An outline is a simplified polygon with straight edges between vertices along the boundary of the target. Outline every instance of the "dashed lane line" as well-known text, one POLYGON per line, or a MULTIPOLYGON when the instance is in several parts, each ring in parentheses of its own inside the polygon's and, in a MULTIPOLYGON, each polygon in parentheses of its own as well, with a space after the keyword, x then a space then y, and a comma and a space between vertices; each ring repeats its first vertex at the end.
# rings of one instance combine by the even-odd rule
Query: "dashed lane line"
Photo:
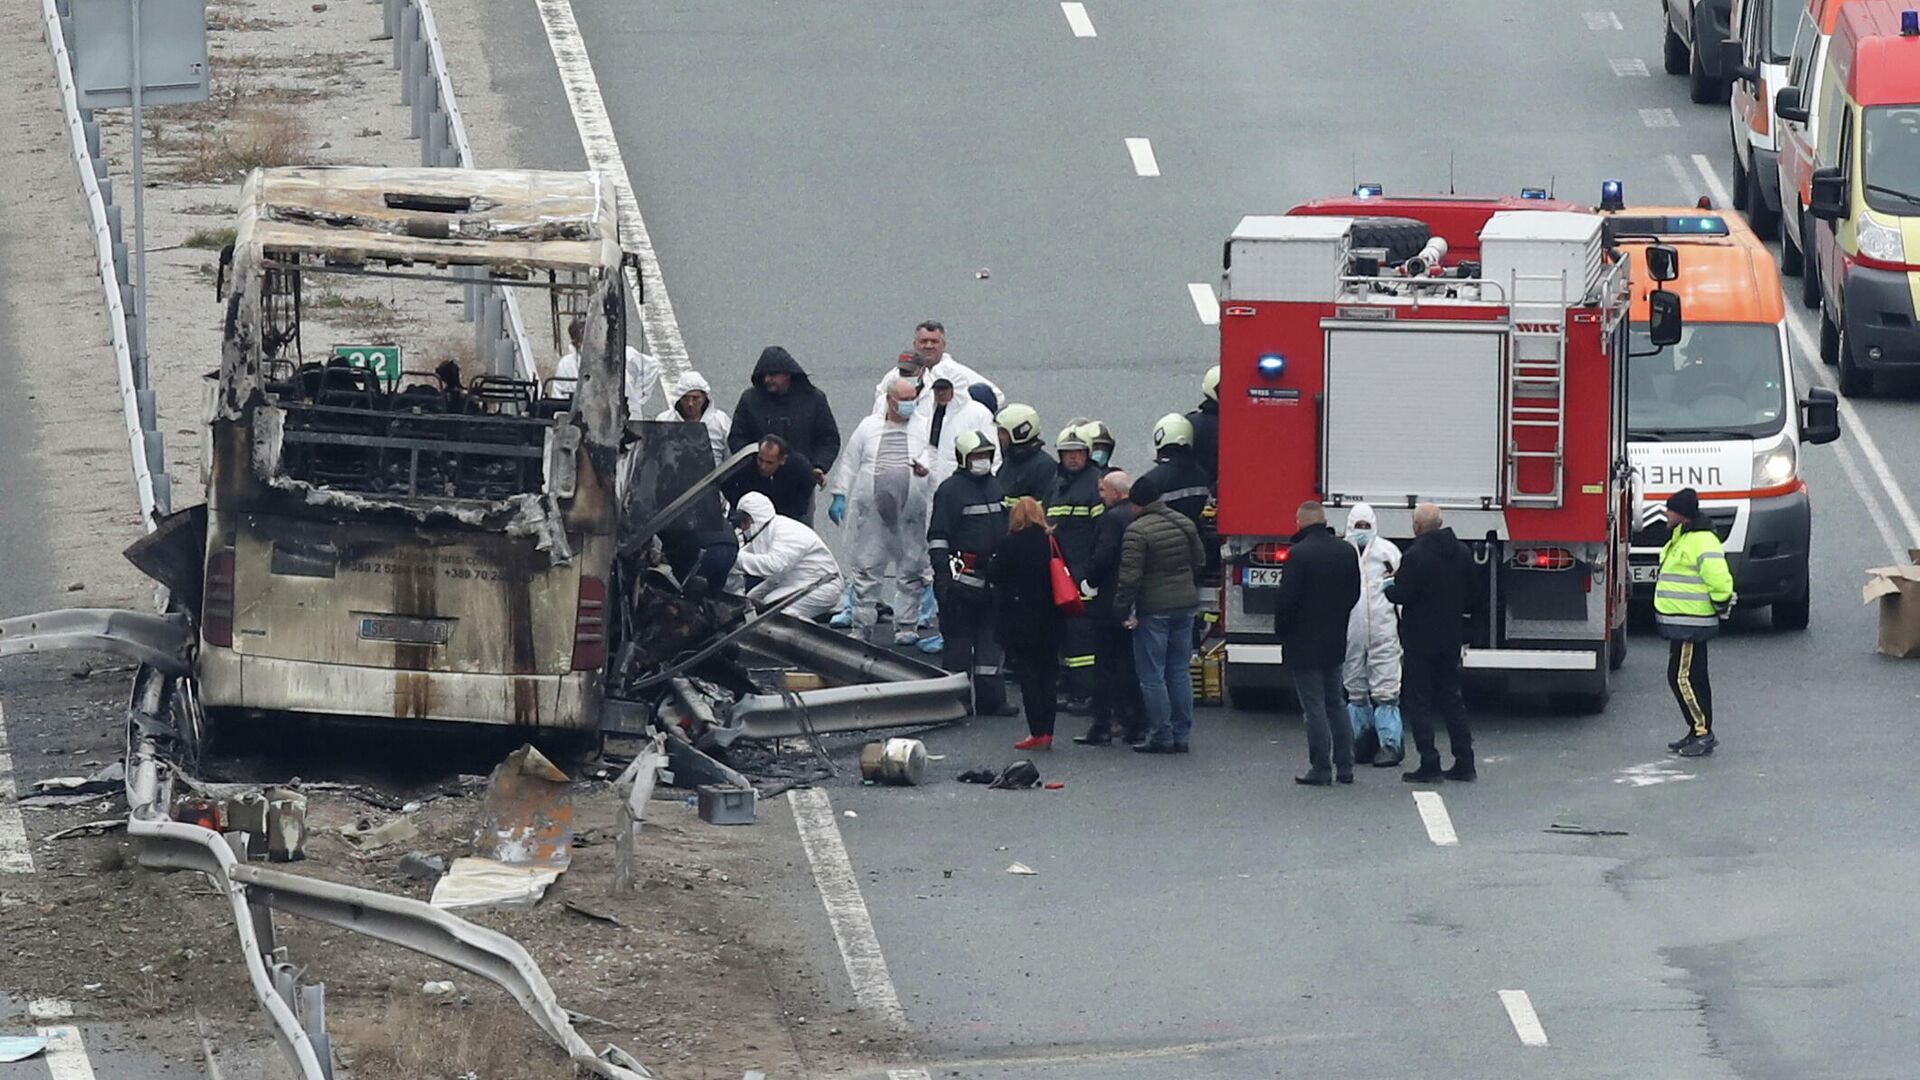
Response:
POLYGON ((1437 792, 1429 790, 1417 790, 1412 793, 1418 811, 1431 841, 1438 846, 1457 846, 1458 838, 1441 795, 1437 792))
POLYGON ((1136 174, 1142 177, 1160 177, 1159 166, 1149 139, 1142 137, 1129 137, 1124 140, 1127 151, 1131 158, 1136 174))
POLYGON ((1676 113, 1670 108, 1642 108, 1637 110, 1643 125, 1649 128, 1678 128, 1680 124, 1676 113))
POLYGON ((1188 289, 1199 320, 1206 325, 1217 325, 1220 318, 1220 305, 1211 285, 1207 283, 1188 283, 1188 289))
POLYGON ((1650 73, 1644 60, 1636 58, 1615 58, 1608 61, 1613 74, 1619 77, 1649 77, 1650 73))
POLYGON ((787 793, 796 825, 858 1003, 896 1030, 906 1030, 906 1019, 843 840, 827 793, 818 789, 796 789, 787 793))
POLYGON ((1084 38, 1093 38, 1097 35, 1089 14, 1084 3, 1078 2, 1063 2, 1060 6, 1067 21, 1075 37, 1084 38))
POLYGON ((1622 30, 1623 26, 1617 14, 1612 11, 1592 11, 1583 13, 1583 18, 1589 30, 1622 30))
POLYGON ((0 705, 0 873, 32 873, 34 869, 21 812, 18 805, 18 795, 6 730, 4 708, 0 705))
POLYGON ((1533 1047, 1545 1047, 1549 1045, 1548 1038, 1526 991, 1522 990, 1499 990, 1498 994, 1516 1034, 1523 1045, 1533 1047))

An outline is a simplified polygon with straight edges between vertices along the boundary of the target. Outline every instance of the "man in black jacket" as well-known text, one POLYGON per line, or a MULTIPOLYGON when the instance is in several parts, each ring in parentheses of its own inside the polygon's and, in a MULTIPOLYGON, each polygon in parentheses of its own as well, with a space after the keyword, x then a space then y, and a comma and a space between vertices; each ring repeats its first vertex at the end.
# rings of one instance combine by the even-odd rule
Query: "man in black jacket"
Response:
POLYGON ((1360 596, 1361 576, 1356 550, 1328 527, 1323 506, 1318 501, 1306 501, 1297 510, 1298 531, 1292 536, 1276 605, 1275 628, 1282 640, 1282 659, 1293 675, 1307 729, 1310 770, 1294 780, 1303 785, 1322 786, 1353 781, 1354 734, 1346 713, 1343 675, 1349 615, 1360 596))
MULTIPOLYGON (((803 456, 813 469, 815 488, 823 487, 840 450, 841 440, 839 429, 825 395, 812 384, 809 376, 783 347, 769 345, 761 354, 752 373, 752 385, 742 393, 735 408, 728 442, 730 453, 756 443, 769 434, 781 436, 793 453, 803 456)), ((810 524, 811 507, 807 515, 799 517, 810 524)))
POLYGON ((965 431, 956 439, 955 454, 959 469, 935 490, 926 537, 943 640, 942 665, 949 672, 970 671, 972 684, 972 712, 984 716, 1011 715, 1019 711, 1007 702, 1002 668, 1003 650, 997 639, 988 570, 992 554, 1008 530, 1008 515, 1002 488, 992 469, 994 445, 982 431, 965 431))
POLYGON ((1116 610, 1114 596, 1117 591, 1123 539, 1135 512, 1130 500, 1132 481, 1125 472, 1114 470, 1099 478, 1099 492, 1105 510, 1095 521, 1093 547, 1085 580, 1094 592, 1086 607, 1086 619, 1093 629, 1096 678, 1093 684, 1093 719, 1087 733, 1073 740, 1081 745, 1109 745, 1117 725, 1128 744, 1137 743, 1145 738, 1146 728, 1130 629, 1125 625, 1129 612, 1116 610))
POLYGON ((1466 615, 1473 558, 1450 528, 1444 527, 1438 506, 1421 503, 1413 513, 1414 540, 1404 553, 1398 574, 1386 581, 1385 596, 1401 609, 1402 673, 1402 710, 1421 757, 1417 770, 1402 774, 1407 782, 1430 783, 1445 779, 1469 782, 1477 777, 1471 737, 1461 689, 1463 620, 1466 615), (1435 738, 1435 719, 1445 722, 1455 765, 1443 772, 1435 738))

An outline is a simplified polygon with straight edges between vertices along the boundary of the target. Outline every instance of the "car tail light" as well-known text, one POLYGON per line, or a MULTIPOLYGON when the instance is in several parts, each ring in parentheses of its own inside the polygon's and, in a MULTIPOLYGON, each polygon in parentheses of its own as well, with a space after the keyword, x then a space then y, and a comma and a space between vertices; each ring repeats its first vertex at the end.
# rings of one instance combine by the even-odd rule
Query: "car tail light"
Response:
POLYGON ((607 656, 606 621, 606 585, 604 579, 584 576, 580 580, 571 668, 576 671, 596 670, 604 666, 607 656))
POLYGON ((1288 544, 1282 543, 1269 542, 1256 544, 1252 550, 1251 560, 1254 564, 1274 566, 1283 565, 1288 559, 1290 548, 1288 544))
MULTIPOLYGON (((1754 107, 1750 111, 1753 133, 1758 136, 1769 136, 1771 127, 1771 108, 1768 87, 1765 77, 1763 75, 1757 82, 1754 107)), ((1750 179, 1749 184, 1756 182, 1750 179)))
POLYGON ((201 624, 202 639, 206 644, 223 647, 232 647, 236 568, 235 551, 229 549, 216 552, 209 557, 206 565, 201 624))
POLYGON ((1516 550, 1511 559, 1511 565, 1518 569, 1555 571, 1572 569, 1576 563, 1572 552, 1564 548, 1550 547, 1522 548, 1516 550))

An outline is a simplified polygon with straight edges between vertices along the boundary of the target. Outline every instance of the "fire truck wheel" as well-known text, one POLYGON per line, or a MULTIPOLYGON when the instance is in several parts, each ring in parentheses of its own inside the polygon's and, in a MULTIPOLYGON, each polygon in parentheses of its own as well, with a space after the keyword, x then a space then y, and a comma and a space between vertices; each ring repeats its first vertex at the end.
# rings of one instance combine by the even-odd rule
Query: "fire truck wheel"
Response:
POLYGON ((1608 667, 1611 672, 1621 670, 1624 665, 1628 652, 1628 634, 1627 629, 1624 625, 1613 630, 1609 636, 1608 655, 1608 667))
POLYGON ((1430 239, 1431 233, 1426 223, 1410 219, 1391 217, 1366 217, 1355 219, 1350 232, 1350 247, 1355 248, 1378 248, 1387 250, 1387 263, 1398 264, 1420 253, 1430 239))

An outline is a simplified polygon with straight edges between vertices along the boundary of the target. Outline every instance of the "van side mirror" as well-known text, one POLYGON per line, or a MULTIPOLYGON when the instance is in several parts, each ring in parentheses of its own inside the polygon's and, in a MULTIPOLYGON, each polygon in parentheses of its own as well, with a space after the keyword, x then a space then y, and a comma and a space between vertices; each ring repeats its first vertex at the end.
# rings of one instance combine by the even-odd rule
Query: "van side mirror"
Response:
POLYGON ((1841 433, 1838 409, 1838 398, 1833 390, 1822 387, 1809 388, 1807 395, 1799 402, 1800 418, 1800 440, 1812 444, 1825 444, 1837 440, 1841 433))
POLYGON ((1814 170, 1810 179, 1809 212, 1817 219, 1831 221, 1844 220, 1847 216, 1847 186, 1839 167, 1833 166, 1814 170))
POLYGON ((1648 322, 1649 340, 1654 346, 1662 348, 1678 344, 1681 339, 1683 326, 1681 298, 1677 294, 1665 289, 1656 289, 1648 295, 1648 322))
POLYGON ((1809 113, 1803 102, 1803 90, 1796 85, 1780 88, 1775 97, 1775 114, 1781 120, 1795 123, 1804 124, 1808 121, 1809 113))
POLYGON ((1721 70, 1733 79, 1754 83, 1758 81, 1758 72, 1755 67, 1745 62, 1744 47, 1738 39, 1730 38, 1720 42, 1721 70))
POLYGON ((1675 279, 1678 274, 1678 250, 1671 245, 1655 244, 1645 248, 1643 259, 1649 276, 1653 281, 1663 283, 1675 279))

